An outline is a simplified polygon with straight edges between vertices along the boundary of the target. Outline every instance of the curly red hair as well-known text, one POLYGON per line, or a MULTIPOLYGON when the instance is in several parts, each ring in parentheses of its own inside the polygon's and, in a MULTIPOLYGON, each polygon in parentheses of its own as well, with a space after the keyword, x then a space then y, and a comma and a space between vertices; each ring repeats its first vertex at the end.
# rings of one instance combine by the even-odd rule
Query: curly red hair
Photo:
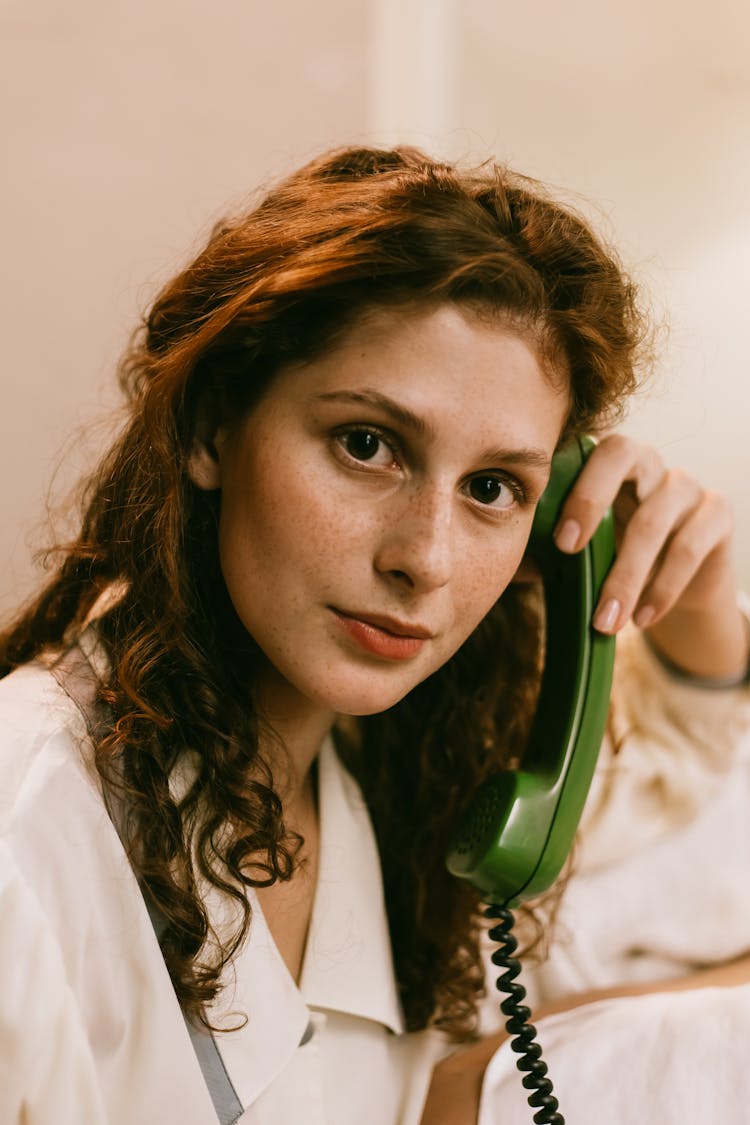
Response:
MULTIPOLYGON (((614 420, 635 384, 635 365, 646 336, 633 285, 585 221, 547 196, 539 184, 491 163, 467 171, 410 149, 347 148, 323 155, 282 182, 254 208, 218 226, 201 252, 157 297, 122 364, 121 378, 130 402, 129 423, 89 484, 80 534, 63 552, 58 571, 36 600, 0 637, 0 672, 74 640, 104 590, 120 591, 97 625, 112 666, 101 692, 113 722, 96 742, 96 761, 105 789, 117 789, 126 807, 130 858, 143 888, 165 919, 162 948, 180 1003, 196 1019, 218 990, 220 971, 244 938, 252 917, 245 888, 291 877, 299 842, 287 829, 272 770, 259 749, 259 722, 247 700, 247 684, 258 665, 258 653, 236 617, 220 574, 216 537, 217 497, 191 485, 186 466, 197 432, 249 411, 282 365, 329 349, 357 316, 374 305, 450 301, 508 320, 532 335, 551 372, 564 373, 571 387, 566 432, 591 430, 614 420), (198 888, 205 879, 236 904, 235 931, 216 935, 198 888), (172 793, 169 777, 188 753, 193 769, 185 792, 172 793)), ((396 970, 409 1029, 436 1023, 458 1038, 474 1027, 481 976, 477 939, 478 895, 446 874, 443 858, 452 827, 481 779, 521 755, 537 684, 539 616, 533 590, 511 587, 454 659, 387 713, 362 720, 339 735, 340 751, 361 785, 372 816, 382 861, 396 970)))

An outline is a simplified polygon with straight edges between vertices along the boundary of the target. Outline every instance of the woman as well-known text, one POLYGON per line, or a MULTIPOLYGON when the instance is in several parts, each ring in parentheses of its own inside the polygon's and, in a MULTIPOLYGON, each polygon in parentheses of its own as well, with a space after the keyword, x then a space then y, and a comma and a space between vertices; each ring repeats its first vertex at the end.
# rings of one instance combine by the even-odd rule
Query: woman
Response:
MULTIPOLYGON (((216 230, 205 249, 158 297, 121 370, 131 404, 129 423, 89 486, 82 528, 47 588, 2 637, 4 742, 3 965, 15 965, 13 990, 4 990, 4 1121, 252 1121, 418 1121, 433 1064, 452 1044, 471 1041, 482 984, 478 895, 446 874, 443 859, 450 833, 478 783, 520 754, 532 709, 538 662, 538 596, 523 578, 525 544, 555 449, 569 435, 611 424, 635 384, 634 365, 645 336, 632 285, 585 224, 546 197, 538 185, 490 166, 468 174, 409 150, 350 149, 323 156, 278 186, 256 209, 216 230)), ((603 439, 566 504, 557 535, 562 550, 578 551, 615 498, 623 524, 619 557, 605 583, 594 624, 611 633, 633 617, 665 659, 693 676, 740 678, 747 667, 747 640, 735 598, 727 505, 625 438, 603 439)), ((433 1098, 424 1122, 444 1119, 433 1098)))

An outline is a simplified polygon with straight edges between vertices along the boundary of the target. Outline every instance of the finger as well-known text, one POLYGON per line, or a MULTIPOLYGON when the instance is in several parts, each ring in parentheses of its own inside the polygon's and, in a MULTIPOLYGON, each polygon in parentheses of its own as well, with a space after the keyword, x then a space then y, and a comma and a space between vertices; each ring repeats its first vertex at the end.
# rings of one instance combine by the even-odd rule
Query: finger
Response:
POLYGON ((678 520, 684 520, 692 509, 697 508, 706 495, 706 491, 696 479, 679 467, 665 471, 658 486, 643 500, 638 499, 632 482, 626 481, 611 505, 618 552, 628 528, 637 514, 636 529, 646 534, 652 533, 652 524, 664 523, 672 518, 675 527, 678 520))
POLYGON ((643 591, 634 615, 635 623, 641 627, 653 624, 670 611, 683 596, 705 565, 717 554, 719 548, 728 544, 733 532, 733 515, 731 507, 723 495, 712 491, 705 493, 701 502, 676 531, 668 544, 655 574, 643 591))
POLYGON ((679 470, 672 470, 655 492, 635 510, 623 534, 618 553, 602 588, 593 623, 599 631, 607 633, 616 632, 630 617, 641 599, 644 589, 659 569, 661 557, 666 545, 699 505, 704 494, 695 481, 679 470))
POLYGON ((580 473, 563 506, 554 533, 555 541, 559 549, 568 552, 579 550, 589 541, 607 510, 614 502, 625 482, 631 482, 637 499, 642 502, 657 489, 663 480, 666 472, 663 462, 656 450, 619 434, 613 434, 603 439, 594 449, 580 473))

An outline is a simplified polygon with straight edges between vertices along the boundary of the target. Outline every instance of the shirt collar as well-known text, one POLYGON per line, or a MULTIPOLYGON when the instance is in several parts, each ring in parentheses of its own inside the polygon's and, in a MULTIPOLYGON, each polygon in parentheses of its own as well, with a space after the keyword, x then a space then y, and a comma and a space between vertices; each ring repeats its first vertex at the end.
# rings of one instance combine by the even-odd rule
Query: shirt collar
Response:
MULTIPOLYGON (((231 1029, 215 1035, 215 1042, 229 1078, 239 1100, 244 1108, 252 1104, 284 1069, 305 1035, 309 1020, 309 1011, 272 938, 255 895, 251 893, 252 917, 250 929, 242 948, 222 973, 221 990, 214 1005, 208 1009, 208 1017, 213 1027, 231 1029)), ((214 918, 224 903, 216 899, 213 889, 206 895, 208 907, 214 918)))
POLYGON ((405 1030, 394 973, 378 852, 367 808, 357 785, 340 762, 330 739, 326 739, 319 754, 320 851, 317 883, 299 988, 291 977, 269 931, 256 896, 251 893, 252 924, 244 946, 226 971, 218 1004, 208 1015, 217 1026, 233 1027, 240 1021, 234 1013, 247 1014, 247 1022, 236 1030, 216 1035, 216 1044, 238 1098, 246 1108, 280 1074, 306 1034, 310 1008, 337 1011, 381 1023, 397 1034, 405 1030))
POLYGON ((339 760, 330 738, 324 742, 319 757, 319 797, 320 849, 318 879, 300 983, 301 993, 310 1006, 339 1011, 378 1022, 398 1033, 405 1031, 395 978, 378 851, 368 811, 357 784, 339 760))

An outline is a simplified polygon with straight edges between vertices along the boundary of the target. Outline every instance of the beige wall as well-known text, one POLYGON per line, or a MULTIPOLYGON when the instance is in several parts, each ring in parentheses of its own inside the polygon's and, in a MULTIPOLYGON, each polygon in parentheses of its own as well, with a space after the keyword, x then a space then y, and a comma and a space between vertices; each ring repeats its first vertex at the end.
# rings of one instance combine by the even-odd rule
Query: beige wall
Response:
POLYGON ((0 613, 7 611, 33 582, 29 547, 48 540, 44 504, 51 473, 66 446, 57 488, 74 479, 108 431, 106 426, 83 448, 68 435, 85 421, 106 416, 116 399, 112 371, 122 343, 159 279, 165 277, 224 208, 266 178, 290 168, 321 147, 358 135, 365 118, 366 4, 324 0, 269 3, 258 0, 133 0, 102 4, 92 0, 69 0, 63 5, 37 0, 6 0, 0 8, 0 80, 4 86, 4 144, 13 156, 5 162, 2 185, 4 227, 2 409, 0 416, 0 613))
POLYGON ((738 516, 738 555, 743 584, 750 589, 750 514, 746 496, 750 465, 750 336, 747 331, 750 278, 750 9, 747 0, 634 0, 626 4, 603 4, 598 0, 542 0, 525 4, 488 0, 382 0, 375 44, 369 123, 385 139, 413 140, 453 157, 495 155, 526 172, 571 190, 575 201, 595 200, 594 219, 620 245, 625 260, 651 292, 655 311, 669 323, 656 378, 634 407, 627 430, 657 444, 668 463, 685 465, 731 496, 738 516), (436 59, 443 83, 431 68, 436 59))
MULTIPOLYGON (((586 0, 513 5, 504 0, 284 0, 274 6, 254 0, 141 0, 104 4, 73 0, 62 6, 39 0, 7 0, 0 10, 0 74, 6 118, 2 132, 12 155, 2 182, 4 235, 2 410, 0 417, 0 613, 31 586, 30 546, 45 541, 44 502, 49 478, 74 427, 108 413, 114 395, 112 366, 138 309, 227 203, 326 144, 352 140, 413 140, 452 156, 497 156, 599 203, 598 216, 669 315, 671 330, 654 387, 634 413, 630 429, 657 442, 670 462, 683 462, 732 495, 740 516, 739 546, 744 583, 750 588, 750 529, 744 497, 748 457, 750 347, 745 327, 750 261, 750 68, 750 9, 745 0, 637 0, 618 6, 586 0)), ((106 427, 84 447, 69 439, 59 480, 72 480, 107 432, 106 427)))

